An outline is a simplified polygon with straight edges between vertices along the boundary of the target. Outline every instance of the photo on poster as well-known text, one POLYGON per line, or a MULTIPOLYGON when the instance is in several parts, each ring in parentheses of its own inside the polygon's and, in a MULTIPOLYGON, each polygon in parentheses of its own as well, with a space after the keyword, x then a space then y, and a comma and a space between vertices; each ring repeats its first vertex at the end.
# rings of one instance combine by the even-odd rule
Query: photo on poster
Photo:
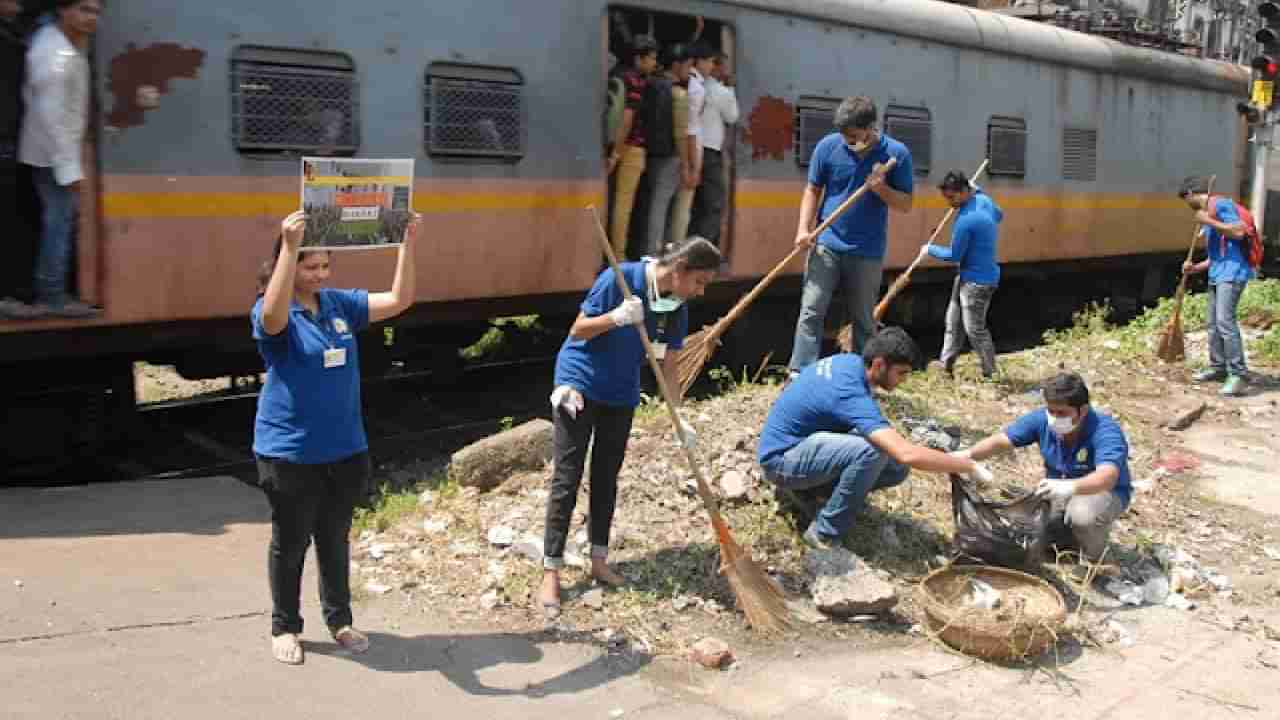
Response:
POLYGON ((337 250, 400 245, 411 214, 414 159, 358 159, 303 157, 302 162, 302 208, 308 216, 302 247, 320 247, 337 250))

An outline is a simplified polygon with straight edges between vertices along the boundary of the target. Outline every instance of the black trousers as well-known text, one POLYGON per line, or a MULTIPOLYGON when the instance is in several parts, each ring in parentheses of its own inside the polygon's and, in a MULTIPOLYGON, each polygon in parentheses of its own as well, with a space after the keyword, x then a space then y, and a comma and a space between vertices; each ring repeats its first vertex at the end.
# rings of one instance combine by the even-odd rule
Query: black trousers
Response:
POLYGON ((34 299, 33 283, 35 259, 41 208, 32 183, 30 167, 16 162, 16 145, 0 141, 0 226, 3 230, 0 242, 0 299, 11 297, 27 303, 34 299))
POLYGON ((723 158, 721 152, 704 147, 703 157, 702 181, 697 189, 692 211, 691 229, 693 233, 702 236, 718 246, 726 195, 723 158))
POLYGON ((301 580, 306 551, 314 538, 319 574, 319 595, 326 625, 332 632, 352 623, 349 581, 349 537, 354 507, 366 494, 371 471, 368 453, 360 453, 349 458, 329 464, 304 465, 258 456, 257 460, 260 482, 271 507, 272 534, 268 555, 268 573, 273 606, 271 625, 272 636, 302 632, 303 624, 300 609, 301 580))
POLYGON ((624 459, 635 408, 610 406, 584 398, 584 407, 573 418, 559 406, 553 411, 554 433, 554 468, 546 512, 544 538, 544 567, 561 568, 569 529, 585 467, 585 458, 593 436, 589 505, 590 519, 589 532, 593 557, 604 557, 607 552, 612 521, 616 506, 617 477, 624 459))

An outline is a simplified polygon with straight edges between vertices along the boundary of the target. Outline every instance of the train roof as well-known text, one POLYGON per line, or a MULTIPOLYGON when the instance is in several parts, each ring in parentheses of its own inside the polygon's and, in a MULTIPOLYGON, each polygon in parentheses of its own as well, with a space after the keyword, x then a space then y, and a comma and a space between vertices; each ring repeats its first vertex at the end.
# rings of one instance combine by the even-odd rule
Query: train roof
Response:
POLYGON ((1129 45, 1098 36, 961 5, 930 0, 721 0, 727 4, 753 8, 772 13, 791 14, 892 33, 950 45, 1030 58, 1050 63, 1245 96, 1248 92, 1250 71, 1243 66, 1129 45))

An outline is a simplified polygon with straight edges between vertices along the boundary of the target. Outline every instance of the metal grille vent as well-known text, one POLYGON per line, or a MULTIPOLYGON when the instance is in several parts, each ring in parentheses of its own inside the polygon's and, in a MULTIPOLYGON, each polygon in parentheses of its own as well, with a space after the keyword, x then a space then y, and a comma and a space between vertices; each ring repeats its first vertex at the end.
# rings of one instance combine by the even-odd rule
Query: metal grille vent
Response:
POLYGON ((1026 172, 1027 133, 1024 120, 1017 118, 992 117, 988 126, 987 149, 987 157, 991 159, 987 173, 992 176, 1005 176, 1024 177, 1026 172))
POLYGON ((932 129, 931 115, 929 109, 889 105, 886 111, 884 125, 886 134, 904 144, 910 152, 915 175, 928 175, 931 169, 932 129))
POLYGON ((1090 182, 1096 180, 1097 162, 1097 131, 1093 129, 1065 128, 1063 134, 1063 179, 1090 182))
POLYGON ((445 64, 435 64, 427 72, 424 94, 424 134, 426 150, 430 155, 482 157, 509 159, 520 159, 525 153, 526 138, 523 78, 513 69, 445 64))
POLYGON ((802 97, 797 104, 795 112, 794 133, 795 162, 801 167, 807 167, 810 162, 813 152, 819 142, 834 130, 834 113, 840 101, 825 98, 809 97, 802 97))
POLYGON ((310 67, 245 60, 232 60, 231 76, 232 136, 237 149, 243 152, 268 152, 331 155, 353 154, 359 145, 359 120, 358 85, 353 68, 310 67))

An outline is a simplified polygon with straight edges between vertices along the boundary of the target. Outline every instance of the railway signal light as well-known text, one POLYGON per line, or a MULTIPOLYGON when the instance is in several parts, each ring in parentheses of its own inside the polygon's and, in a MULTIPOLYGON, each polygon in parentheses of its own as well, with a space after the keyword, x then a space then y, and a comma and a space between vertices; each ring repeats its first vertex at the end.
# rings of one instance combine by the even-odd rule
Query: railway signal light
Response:
POLYGON ((1262 18, 1264 26, 1257 31, 1255 37, 1256 41, 1262 44, 1266 52, 1272 52, 1274 47, 1280 43, 1280 3, 1271 1, 1260 2, 1257 11, 1262 18))

